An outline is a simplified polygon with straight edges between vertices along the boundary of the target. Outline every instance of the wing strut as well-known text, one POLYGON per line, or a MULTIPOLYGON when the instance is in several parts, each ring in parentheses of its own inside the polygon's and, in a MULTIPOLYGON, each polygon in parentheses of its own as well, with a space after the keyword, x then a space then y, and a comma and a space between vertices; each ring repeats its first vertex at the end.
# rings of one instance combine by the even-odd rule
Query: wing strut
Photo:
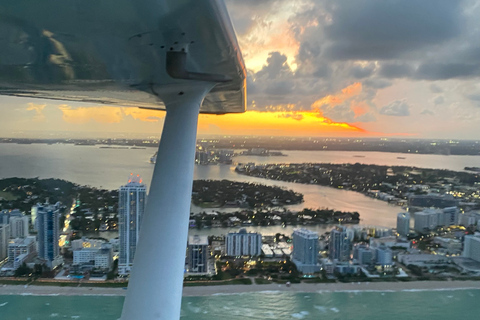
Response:
MULTIPOLYGON (((200 107, 205 96, 218 81, 228 81, 222 76, 194 73, 173 69, 173 75, 178 75, 182 79, 191 79, 178 86, 178 90, 162 97, 165 103, 167 112, 158 152, 149 194, 143 219, 126 298, 123 307, 121 320, 152 320, 156 319, 169 320, 179 319, 182 295, 186 248, 187 244, 194 165, 197 124, 200 107), (201 79, 209 81, 196 81, 201 79)), ((175 69, 184 62, 171 62, 177 58, 172 54, 166 68, 175 69)))

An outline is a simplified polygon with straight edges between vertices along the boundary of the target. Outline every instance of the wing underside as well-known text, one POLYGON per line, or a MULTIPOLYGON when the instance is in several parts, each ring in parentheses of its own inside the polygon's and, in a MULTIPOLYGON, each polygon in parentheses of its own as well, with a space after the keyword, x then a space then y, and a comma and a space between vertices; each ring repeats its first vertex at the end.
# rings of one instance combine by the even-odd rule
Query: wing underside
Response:
POLYGON ((165 70, 166 52, 170 50, 185 50, 188 56, 187 67, 189 71, 224 75, 232 80, 216 85, 206 97, 201 108, 201 113, 232 113, 245 111, 246 87, 246 73, 244 64, 228 14, 222 1, 216 0, 76 0, 69 1, 50 0, 19 0, 0 2, 0 88, 0 94, 8 95, 159 109, 164 109, 164 104, 160 92, 167 92, 185 84, 185 80, 171 78, 165 70))

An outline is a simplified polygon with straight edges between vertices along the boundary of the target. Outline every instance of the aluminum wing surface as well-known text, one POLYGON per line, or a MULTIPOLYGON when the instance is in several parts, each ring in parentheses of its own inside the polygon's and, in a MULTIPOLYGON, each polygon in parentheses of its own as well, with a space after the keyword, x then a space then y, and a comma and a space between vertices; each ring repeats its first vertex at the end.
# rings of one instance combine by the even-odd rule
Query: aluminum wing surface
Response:
POLYGON ((5 95, 65 100, 160 109, 164 109, 162 95, 174 92, 186 84, 185 80, 171 78, 166 70, 166 56, 168 51, 178 51, 187 52, 186 66, 189 72, 223 75, 231 81, 218 83, 205 98, 200 113, 233 113, 245 111, 246 79, 245 67, 227 11, 222 0, 16 0, 0 2, 0 94, 5 95))

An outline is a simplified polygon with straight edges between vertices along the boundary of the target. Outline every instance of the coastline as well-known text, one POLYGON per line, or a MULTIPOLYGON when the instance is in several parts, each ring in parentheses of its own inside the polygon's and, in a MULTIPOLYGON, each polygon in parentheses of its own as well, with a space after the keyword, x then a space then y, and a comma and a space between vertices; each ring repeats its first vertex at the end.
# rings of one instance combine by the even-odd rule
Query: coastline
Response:
MULTIPOLYGON (((467 290, 471 289, 480 290, 480 281, 467 280, 463 281, 422 281, 400 282, 378 282, 372 283, 368 282, 356 283, 325 283, 311 284, 307 283, 293 284, 289 287, 285 285, 276 284, 258 285, 254 284, 250 285, 231 285, 209 286, 183 287, 183 297, 237 294, 241 294, 269 292, 309 293, 326 292, 358 292, 381 291, 385 292, 392 291, 432 291, 467 290)), ((18 285, 0 285, 0 295, 45 296, 125 296, 127 290, 120 288, 80 287, 68 287, 40 286, 34 285, 30 286, 18 285)))

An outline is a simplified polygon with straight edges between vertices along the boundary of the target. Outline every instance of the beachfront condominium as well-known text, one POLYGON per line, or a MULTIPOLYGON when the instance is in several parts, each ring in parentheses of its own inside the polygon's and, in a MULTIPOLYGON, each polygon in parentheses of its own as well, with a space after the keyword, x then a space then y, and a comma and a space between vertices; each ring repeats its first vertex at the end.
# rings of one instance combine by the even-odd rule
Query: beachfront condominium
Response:
POLYGON ((228 233, 226 237, 226 252, 227 256, 256 256, 261 254, 262 242, 262 238, 261 234, 257 233, 247 233, 246 229, 242 228, 238 233, 228 233))
POLYGON ((8 224, 4 224, 0 222, 0 261, 6 258, 7 256, 8 245, 10 236, 10 229, 8 224))
POLYGON ((25 215, 22 214, 21 216, 12 216, 9 223, 10 227, 10 237, 13 238, 25 238, 29 236, 29 217, 25 215))
POLYGON ((402 212, 397 214, 397 232, 400 236, 404 237, 408 235, 409 234, 410 224, 410 214, 407 212, 402 212))
POLYGON ((140 228, 142 217, 144 213, 146 201, 146 187, 139 176, 131 177, 129 181, 126 185, 120 187, 119 192, 119 206, 118 210, 119 228, 119 238, 120 242, 118 271, 120 275, 124 275, 129 274, 131 270, 138 241, 140 228))
POLYGON ((415 221, 414 224, 414 228, 416 232, 423 233, 434 230, 438 227, 450 226, 458 224, 459 220, 459 212, 458 208, 454 206, 455 207, 448 207, 441 209, 426 209, 420 212, 416 212, 414 216, 415 221))
POLYGON ((209 272, 208 267, 208 259, 209 255, 208 244, 208 236, 203 236, 196 235, 192 236, 189 236, 187 250, 187 262, 188 266, 187 273, 204 274, 209 272))
POLYGON ((472 259, 478 262, 480 262, 480 233, 476 233, 473 235, 466 235, 464 238, 464 244, 463 255, 464 257, 472 259))
POLYGON ((419 212, 415 212, 414 217, 414 228, 416 232, 421 233, 426 233, 432 230, 435 230, 438 225, 438 211, 434 209, 428 209, 419 212))
POLYGON ((60 228, 60 217, 59 204, 55 205, 50 205, 46 204, 45 206, 38 206, 37 211, 37 227, 38 231, 37 235, 38 255, 39 258, 45 260, 47 266, 52 268, 61 263, 59 246, 60 228))
POLYGON ((293 240, 293 244, 292 261, 296 266, 299 272, 306 273, 312 273, 320 271, 320 266, 318 262, 318 234, 309 230, 305 229, 295 229, 292 236, 293 240))
POLYGON ((344 262, 349 260, 350 258, 351 245, 351 241, 346 227, 338 226, 332 230, 330 234, 329 247, 329 259, 333 261, 342 261, 344 262))
POLYGON ((8 260, 10 267, 14 270, 21 266, 24 262, 28 262, 32 260, 37 254, 36 245, 37 247, 36 241, 34 236, 23 238, 17 238, 10 241, 8 248, 8 260))

